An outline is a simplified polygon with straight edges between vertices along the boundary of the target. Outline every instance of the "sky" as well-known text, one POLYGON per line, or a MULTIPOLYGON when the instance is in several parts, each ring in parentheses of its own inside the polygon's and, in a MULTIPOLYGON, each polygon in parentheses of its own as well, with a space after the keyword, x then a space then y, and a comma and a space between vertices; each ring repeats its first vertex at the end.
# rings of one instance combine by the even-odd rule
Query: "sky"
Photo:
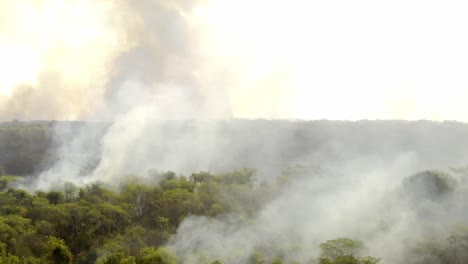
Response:
POLYGON ((153 1, 102 0, 98 1, 21 0, 17 1, 0 0, 0 120, 58 119, 77 120, 113 118, 129 105, 154 104, 160 106, 160 118, 255 118, 360 120, 365 119, 451 120, 468 121, 468 18, 468 3, 464 1, 405 0, 381 1, 370 0, 290 1, 243 0, 153 1), (138 98, 129 102, 114 98, 123 91, 126 97, 138 98), (184 112, 173 105, 185 105, 184 112))

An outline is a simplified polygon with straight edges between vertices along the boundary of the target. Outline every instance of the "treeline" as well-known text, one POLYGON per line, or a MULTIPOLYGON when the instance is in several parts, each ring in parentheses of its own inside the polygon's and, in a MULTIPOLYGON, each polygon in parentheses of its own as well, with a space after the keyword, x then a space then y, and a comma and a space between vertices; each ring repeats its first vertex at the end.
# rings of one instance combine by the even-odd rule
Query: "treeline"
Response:
MULTIPOLYGON (((191 164, 190 160, 198 160, 198 153, 206 153, 207 146, 210 150, 209 166, 202 168, 187 165, 188 168, 176 168, 187 173, 200 170, 223 171, 246 167, 255 167, 263 172, 274 173, 289 165, 311 161, 325 165, 333 161, 344 161, 358 157, 372 157, 390 160, 403 153, 415 153, 423 164, 430 164, 434 167, 443 167, 464 156, 468 145, 468 124, 456 122, 404 121, 325 121, 247 120, 228 120, 213 122, 191 121, 170 121, 150 122, 146 124, 139 138, 134 140, 135 149, 129 149, 144 156, 154 157, 153 164, 161 164, 167 156, 175 160, 179 154, 176 150, 183 148, 186 161, 182 162, 191 164)), ((33 176, 49 168, 59 159, 82 160, 84 154, 91 168, 101 160, 100 144, 112 123, 51 121, 17 122, 0 122, 0 165, 7 174, 14 175, 33 176), (60 148, 68 145, 79 145, 78 148, 60 152, 60 148)), ((161 168, 173 169, 176 165, 170 163, 161 168)), ((119 144, 118 140, 112 144, 119 144)))
MULTIPOLYGON (((194 173, 189 178, 172 172, 150 172, 146 178, 128 176, 118 189, 106 188, 103 184, 95 183, 82 187, 67 182, 62 189, 46 192, 38 191, 33 194, 14 187, 21 179, 5 175, 0 177, 0 263, 99 263, 103 264, 124 263, 180 263, 181 257, 164 246, 185 218, 192 215, 221 218, 228 215, 237 217, 238 221, 251 221, 266 203, 282 191, 288 184, 311 173, 320 174, 320 168, 298 166, 283 170, 282 175, 272 182, 257 182, 254 169, 245 169, 215 174, 207 172, 194 173)), ((468 231, 438 239, 433 239, 410 246, 407 254, 412 257, 406 263, 468 263, 468 231)), ((362 242, 348 238, 339 238, 320 243, 320 256, 301 263, 336 264, 374 264, 380 262, 379 258, 367 256, 366 246, 362 242)), ((405 179, 402 189, 412 194, 413 201, 430 200, 436 202, 447 197, 455 190, 455 181, 449 174, 433 171, 423 171, 405 179)), ((298 263, 285 261, 282 256, 274 253, 290 250, 298 245, 275 244, 265 248, 246 253, 250 264, 285 263, 298 263)), ((225 259, 212 259, 200 253, 199 263, 216 264, 233 262, 225 259)), ((243 257, 241 252, 233 252, 233 259, 243 257)))
MULTIPOLYGON (((297 167, 288 169, 273 183, 257 183, 254 169, 244 169, 218 174, 206 172, 194 173, 189 177, 179 176, 172 172, 149 172, 150 176, 146 178, 131 177, 116 190, 105 188, 100 182, 81 187, 66 182, 62 190, 45 192, 39 191, 33 194, 13 187, 21 179, 5 175, 0 177, 0 263, 92 263, 109 264, 120 263, 151 264, 173 264, 180 263, 179 257, 172 251, 164 246, 170 237, 174 235, 180 223, 188 216, 195 215, 210 217, 221 217, 225 215, 234 215, 241 221, 250 221, 272 196, 281 191, 280 187, 310 168, 297 167)), ((361 257, 359 252, 365 248, 362 242, 342 238, 321 244, 323 255, 314 262, 322 264, 338 263, 375 264, 379 259, 367 256, 361 257)), ((285 263, 280 256, 275 256, 265 252, 257 251, 248 258, 251 264, 272 263, 276 264, 285 263)), ((224 263, 224 260, 211 259, 200 252, 200 263, 215 264, 224 263)))
POLYGON ((174 233, 183 219, 190 215, 199 215, 213 217, 229 213, 251 218, 274 191, 271 185, 256 186, 254 178, 255 170, 244 169, 216 175, 206 172, 192 174, 189 178, 178 176, 173 172, 150 172, 151 176, 144 179, 130 177, 117 191, 106 188, 99 182, 80 188, 70 183, 65 184, 63 190, 45 192, 39 191, 34 194, 13 187, 17 178, 10 176, 0 176, 0 238, 2 250, 1 262, 8 263, 112 263, 171 263, 172 256, 168 249, 161 248, 174 233))
POLYGON ((9 122, 7 123, 0 123, 0 173, 15 175, 28 175, 33 173, 47 157, 48 150, 51 143, 51 123, 47 122, 9 122))

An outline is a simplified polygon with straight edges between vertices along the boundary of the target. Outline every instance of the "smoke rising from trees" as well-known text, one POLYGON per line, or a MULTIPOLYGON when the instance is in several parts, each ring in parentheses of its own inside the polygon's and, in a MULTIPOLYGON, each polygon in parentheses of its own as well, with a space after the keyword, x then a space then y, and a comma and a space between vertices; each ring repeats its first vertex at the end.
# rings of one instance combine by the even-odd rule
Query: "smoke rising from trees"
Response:
MULTIPOLYGON (((466 168, 468 126, 456 122, 358 121, 293 121, 236 119, 232 117, 293 118, 308 116, 359 119, 366 113, 373 118, 445 118, 447 113, 459 120, 465 120, 464 111, 454 111, 467 95, 457 82, 466 66, 452 72, 437 70, 466 58, 466 39, 460 39, 442 27, 432 27, 438 35, 444 35, 462 51, 458 56, 435 56, 437 63, 421 72, 415 63, 433 50, 419 49, 417 43, 383 52, 386 42, 399 34, 377 12, 353 19, 364 2, 333 12, 319 5, 309 8, 296 2, 293 9, 283 10, 281 4, 271 3, 271 12, 262 7, 266 2, 229 4, 225 1, 144 0, 80 1, 0 1, 0 58, 0 120, 68 120, 73 122, 47 122, 35 132, 18 129, 20 122, 9 124, 3 133, 1 158, 6 170, 28 176, 19 186, 32 192, 39 191, 37 197, 44 207, 65 204, 63 210, 89 210, 94 198, 103 203, 119 199, 108 195, 96 182, 110 190, 122 191, 119 202, 129 205, 99 211, 136 214, 123 219, 143 219, 145 213, 153 218, 140 224, 165 229, 158 241, 174 252, 182 263, 200 263, 202 259, 221 260, 230 263, 252 263, 253 256, 264 256, 271 263, 275 257, 302 263, 319 258, 328 244, 358 241, 360 254, 381 257, 381 263, 427 263, 427 258, 438 263, 462 263, 467 257, 461 253, 466 241, 466 168), (413 52, 403 70, 379 67, 413 52), (82 197, 64 201, 59 191, 73 193, 75 187, 81 189, 82 197), (454 103, 440 96, 446 83, 452 84, 454 103), (17 138, 49 142, 34 149, 17 138), (132 178, 153 183, 132 188, 126 185, 132 178), (210 205, 206 211, 191 208, 193 199, 210 205), (225 202, 230 210, 209 204, 212 197, 225 202), (172 217, 145 211, 144 198, 149 208, 157 208, 172 217), (439 254, 421 254, 435 245, 443 251, 439 254), (334 23, 338 15, 348 18, 350 24, 334 23), (24 162, 19 165, 7 155, 17 155, 24 162), (370 31, 380 37, 365 42, 370 31), (257 24, 257 10, 262 10, 263 20, 257 24), (321 29, 319 21, 330 26, 330 31, 321 29), (402 95, 402 91, 413 84, 416 88, 402 95), (148 192, 164 200, 150 200, 148 192), (377 63, 373 54, 385 54, 377 63), (312 40, 303 38, 310 29, 312 40), (170 207, 174 202, 183 213, 170 207), (227 16, 227 23, 215 14, 227 16), (45 155, 27 155, 36 151, 45 155), (230 12, 239 16, 233 21, 230 12)), ((412 26, 403 35, 418 27, 405 10, 419 10, 416 4, 407 8, 391 8, 412 26)), ((66 248, 65 242, 51 238, 45 244, 66 248)), ((437 6, 431 3, 424 14, 424 21, 437 6)), ((431 40, 430 34, 422 30, 422 40, 431 40)), ((12 199, 28 195, 11 191, 12 199)), ((455 18, 466 19, 465 13, 456 11, 455 18)), ((103 245, 99 258, 105 258, 108 253, 103 245)), ((6 178, 1 185, 6 188, 10 179, 6 178)), ((110 223, 106 236, 115 229, 110 223)), ((44 233, 52 229, 44 223, 44 233)))

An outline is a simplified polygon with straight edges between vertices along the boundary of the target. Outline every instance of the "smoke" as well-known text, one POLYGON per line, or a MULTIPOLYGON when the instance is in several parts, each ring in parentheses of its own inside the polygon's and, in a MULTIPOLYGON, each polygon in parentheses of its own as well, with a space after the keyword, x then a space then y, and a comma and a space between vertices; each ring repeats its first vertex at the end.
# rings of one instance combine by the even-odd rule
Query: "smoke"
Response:
POLYGON ((382 258, 382 263, 406 263, 412 258, 408 251, 416 248, 419 243, 435 237, 448 237, 454 230, 456 224, 466 222, 467 216, 464 212, 465 182, 459 179, 454 193, 444 198, 418 197, 417 191, 403 188, 404 178, 418 171, 426 169, 444 169, 466 163, 467 125, 462 123, 368 121, 354 122, 317 121, 313 122, 273 121, 183 121, 146 122, 154 109, 138 106, 117 121, 106 125, 90 124, 58 123, 56 130, 68 144, 58 144, 66 147, 61 151, 59 163, 43 174, 38 182, 45 188, 60 186, 65 180, 80 183, 99 180, 114 186, 125 180, 130 173, 144 175, 151 168, 166 170, 176 169, 186 175, 199 170, 217 171, 245 167, 259 167, 259 181, 274 181, 281 168, 295 164, 320 164, 324 169, 308 171, 281 185, 282 189, 275 195, 248 221, 236 214, 211 218, 192 216, 185 219, 167 245, 181 257, 182 263, 199 263, 203 260, 223 259, 227 263, 248 263, 253 254, 260 252, 272 258, 278 255, 288 261, 304 263, 319 256, 319 243, 339 237, 349 237, 363 241, 367 245, 368 254, 382 258), (97 158, 97 164, 92 165, 90 174, 78 172, 89 163, 89 157, 97 158), (70 153, 80 153, 81 157, 70 157, 70 153), (71 139, 64 136, 73 131, 71 139), (94 146, 92 142, 100 142, 100 146, 94 146))
MULTIPOLYGON (((220 171, 245 167, 259 168, 259 179, 273 180, 282 168, 296 164, 319 164, 329 169, 319 175, 308 175, 291 184, 256 215, 251 223, 240 222, 236 215, 217 219, 194 217, 186 219, 168 245, 183 257, 184 263, 197 263, 194 249, 207 252, 214 258, 230 258, 233 251, 250 252, 269 244, 277 248, 275 241, 302 245, 294 250, 271 250, 289 260, 305 261, 318 255, 317 245, 325 240, 345 236, 363 240, 368 245, 370 254, 383 257, 385 263, 403 263, 404 240, 409 245, 431 231, 444 233, 449 225, 442 220, 466 220, 466 216, 457 213, 457 208, 464 208, 456 199, 447 200, 443 205, 451 205, 444 216, 433 214, 426 222, 406 198, 400 185, 402 178, 422 169, 443 169, 466 162, 466 126, 454 123, 350 123, 263 121, 237 121, 231 117, 264 118, 310 118, 359 119, 363 118, 448 119, 466 120, 466 110, 462 108, 466 94, 466 38, 459 37, 460 25, 466 25, 466 5, 459 4, 455 11, 419 1, 407 5, 399 1, 387 6, 377 6, 367 1, 337 7, 333 4, 259 1, 107 0, 33 1, 0 1, 0 119, 43 119, 99 121, 103 123, 55 123, 53 127, 54 139, 51 159, 45 161, 32 189, 51 189, 61 187, 64 182, 85 183, 99 181, 115 187, 130 174, 146 175, 150 169, 171 170, 186 174, 202 170, 220 171), (436 13, 450 20, 431 22, 436 13), (371 12, 361 10, 368 4, 371 12)), ((245 263, 248 259, 238 258, 233 263, 245 263)))
POLYGON ((414 167, 415 156, 400 155, 384 164, 370 158, 364 161, 379 165, 371 169, 363 167, 361 162, 349 161, 343 163, 335 169, 309 173, 293 181, 277 196, 265 205, 254 218, 247 222, 235 216, 215 219, 195 216, 186 219, 180 226, 175 236, 168 242, 168 246, 181 256, 181 263, 199 263, 205 259, 212 260, 218 259, 230 263, 250 263, 252 257, 257 253, 263 254, 267 260, 281 256, 286 263, 309 263, 320 256, 319 245, 325 241, 342 237, 348 237, 363 241, 367 246, 367 254, 381 258, 381 263, 412 263, 414 257, 409 253, 422 243, 437 237, 448 238, 455 230, 456 224, 467 221, 467 215, 460 211, 464 203, 460 199, 463 189, 457 189, 458 194, 435 202, 425 198, 414 199, 413 194, 402 187, 403 180, 414 167))
POLYGON ((127 107, 117 97, 125 83, 131 82, 140 84, 141 96, 148 97, 165 112, 160 118, 236 118, 373 119, 405 119, 466 120, 467 112, 463 103, 466 98, 466 48, 468 39, 457 33, 465 30, 467 5, 459 0, 446 5, 436 2, 418 1, 395 1, 391 3, 374 3, 364 0, 353 3, 338 1, 332 3, 271 1, 239 1, 215 0, 181 1, 75 0, 64 3, 58 0, 36 1, 19 0, 14 3, 1 2, 0 39, 0 73, 0 119, 114 120, 116 113, 122 113, 127 107))
MULTIPOLYGON (((205 116, 216 117, 230 117, 227 89, 222 86, 219 71, 223 72, 223 65, 216 69, 210 66, 201 49, 200 28, 191 16, 194 8, 203 2, 187 1, 72 1, 65 4, 60 1, 49 0, 32 3, 28 1, 17 1, 13 3, 2 3, 1 14, 0 49, 5 55, 1 65, 3 76, 0 83, 2 95, 0 119, 63 119, 67 120, 86 119, 113 119, 117 115, 128 110, 131 105, 140 104, 143 97, 152 99, 151 104, 161 105, 162 110, 176 104, 185 109, 179 116, 186 118, 205 116), (139 84, 128 89, 128 82, 139 84)), ((169 113, 159 117, 166 119, 174 118, 169 113)))
MULTIPOLYGON (((64 181, 82 182, 86 179, 106 181, 129 172, 146 173, 155 159, 150 156, 151 142, 164 141, 167 135, 153 127, 160 120, 199 119, 224 119, 232 116, 229 94, 231 76, 227 64, 207 52, 202 34, 206 31, 201 18, 195 13, 204 5, 204 1, 72 1, 66 4, 61 1, 50 0, 34 2, 18 1, 13 4, 2 3, 0 25, 4 30, 0 31, 0 50, 7 55, 0 65, 1 70, 7 73, 0 81, 0 119, 22 119, 97 120, 106 122, 105 129, 96 129, 93 125, 77 127, 72 124, 57 124, 54 128, 56 159, 42 166, 46 168, 39 176, 38 187, 49 188, 64 181)), ((171 146, 169 159, 162 153, 158 168, 178 167, 175 156, 183 155, 189 143, 204 139, 203 152, 209 146, 211 133, 204 128, 200 132, 186 138, 181 143, 171 146)), ((199 145, 193 149, 192 157, 198 155, 199 145)), ((192 163, 201 161, 196 158, 192 163)))
POLYGON ((2 2, 1 13, 2 18, 0 36, 0 50, 9 56, 1 62, 2 74, 0 88, 2 92, 1 119, 76 119, 85 117, 91 114, 95 107, 99 106, 103 91, 103 84, 105 80, 105 71, 112 56, 117 49, 112 43, 116 40, 116 34, 106 29, 105 12, 111 12, 110 6, 102 2, 95 4, 90 1, 73 1, 68 4, 64 4, 60 1, 16 1, 12 3, 2 2))

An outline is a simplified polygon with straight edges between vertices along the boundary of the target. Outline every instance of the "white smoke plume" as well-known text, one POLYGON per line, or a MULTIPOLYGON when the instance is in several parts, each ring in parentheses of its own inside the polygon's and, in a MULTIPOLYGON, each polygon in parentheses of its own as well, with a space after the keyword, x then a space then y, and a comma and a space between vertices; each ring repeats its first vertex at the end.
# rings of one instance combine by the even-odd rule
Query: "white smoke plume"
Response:
MULTIPOLYGON (((325 240, 345 236, 363 240, 368 245, 370 253, 383 258, 382 263, 403 263, 401 240, 411 244, 430 230, 445 233, 444 219, 466 221, 466 216, 458 213, 463 203, 453 198, 443 216, 435 214, 424 224, 403 195, 400 184, 404 177, 423 169, 441 169, 466 163, 466 130, 462 125, 449 123, 394 125, 357 123, 349 124, 266 121, 222 121, 236 117, 259 118, 320 118, 343 119, 382 118, 467 120, 466 99, 467 45, 466 31, 467 5, 455 0, 445 7, 436 1, 397 1, 379 6, 372 1, 332 1, 328 4, 315 1, 265 1, 103 0, 0 1, 0 119, 36 120, 43 119, 99 121, 103 123, 55 123, 54 128, 54 158, 44 164, 33 188, 50 189, 60 187, 66 182, 84 183, 98 181, 115 186, 129 174, 145 175, 150 169, 169 170, 185 173, 207 170, 216 171, 247 167, 259 168, 259 178, 272 179, 280 169, 296 163, 312 163, 335 169, 331 172, 300 179, 264 207, 251 223, 239 223, 235 216, 219 219, 193 217, 186 219, 168 245, 183 257, 184 263, 196 263, 192 252, 195 247, 221 259, 238 250, 249 251, 260 245, 273 243, 280 238, 285 241, 300 244, 301 248, 271 254, 284 254, 285 259, 303 261, 318 255, 317 245, 325 240)), ((236 259, 233 263, 245 263, 247 259, 236 259)))
POLYGON ((124 84, 129 82, 141 84, 142 95, 152 97, 152 104, 171 105, 159 118, 166 119, 175 116, 221 118, 234 116, 239 118, 370 119, 405 119, 466 120, 467 112, 463 102, 467 99, 465 78, 468 40, 461 32, 465 31, 467 5, 462 1, 453 0, 448 4, 418 0, 409 2, 400 0, 389 3, 375 3, 365 0, 352 3, 340 0, 324 3, 313 1, 248 1, 210 0, 188 1, 139 1, 118 0, 96 1, 33 1, 0 2, 0 73, 0 119, 55 119, 64 120, 114 118, 115 113, 125 111, 115 98, 124 84))
POLYGON ((252 263, 250 258, 260 251, 266 259, 281 257, 287 263, 313 263, 320 255, 319 245, 325 241, 342 237, 348 237, 362 241, 367 245, 367 254, 381 258, 381 263, 408 263, 414 260, 409 253, 417 248, 420 242, 437 237, 446 238, 461 230, 456 229, 457 224, 466 223, 468 216, 461 211, 467 206, 460 198, 466 196, 465 185, 460 186, 456 194, 442 201, 433 201, 429 199, 414 199, 414 194, 403 188, 404 178, 414 169, 415 155, 400 155, 391 160, 380 162, 373 158, 357 161, 350 161, 340 164, 338 171, 309 172, 306 176, 295 180, 277 197, 265 205, 252 220, 246 222, 236 216, 215 219, 195 216, 186 219, 179 228, 176 235, 169 241, 168 246, 181 256, 181 263, 199 263, 205 260, 221 260, 227 263, 252 263), (363 162, 372 163, 379 168, 363 166, 363 162))
POLYGON ((5 30, 0 31, 0 51, 4 53, 1 68, 4 75, 1 80, 2 99, 0 106, 1 119, 53 119, 66 120, 87 119, 112 120, 117 115, 142 102, 143 98, 162 109, 168 108, 160 118, 174 118, 178 115, 185 118, 191 118, 196 116, 229 117, 229 102, 217 71, 223 71, 223 65, 218 68, 208 67, 208 58, 204 58, 199 35, 200 29, 190 14, 202 2, 180 1, 71 1, 67 3, 51 0, 32 3, 28 1, 2 2, 0 26, 5 30), (180 108, 174 112, 175 104, 180 108))

